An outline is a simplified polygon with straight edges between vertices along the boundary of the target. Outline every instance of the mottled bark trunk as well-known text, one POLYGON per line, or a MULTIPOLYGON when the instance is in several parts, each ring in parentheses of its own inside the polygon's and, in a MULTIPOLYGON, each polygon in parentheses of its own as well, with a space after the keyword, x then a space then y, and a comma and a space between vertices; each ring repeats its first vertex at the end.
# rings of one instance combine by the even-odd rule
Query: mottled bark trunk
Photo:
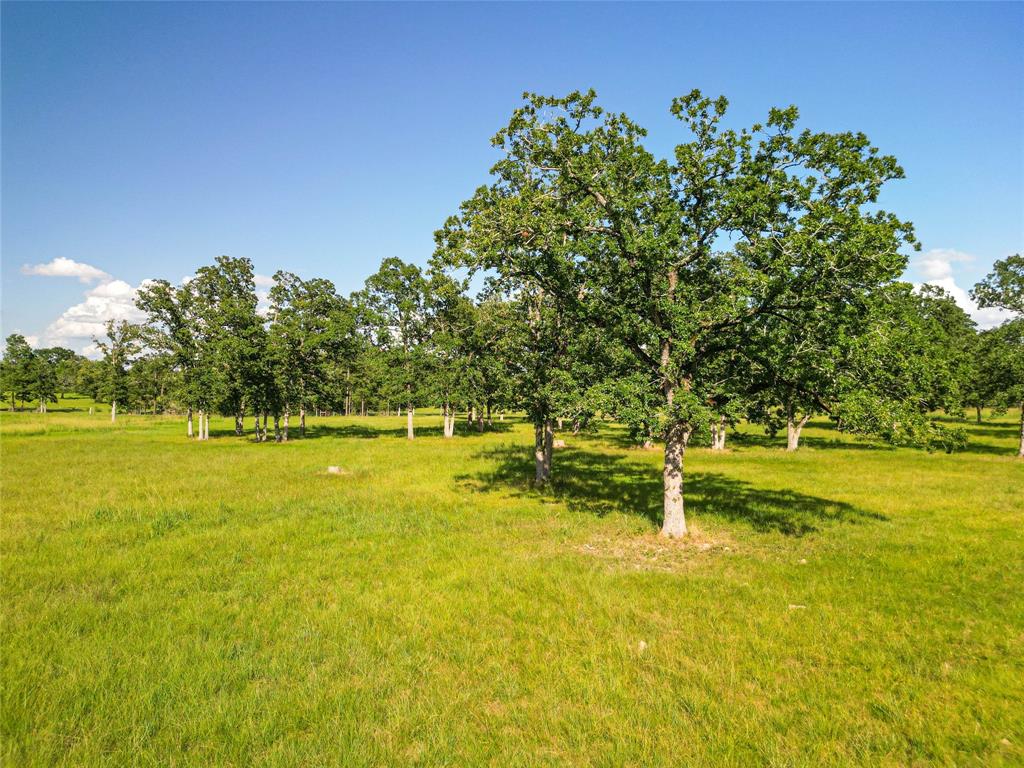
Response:
POLYGON ((554 424, 553 420, 547 418, 540 424, 535 426, 535 484, 541 486, 549 482, 552 463, 554 424))
POLYGON ((499 414, 499 420, 500 422, 504 422, 505 415, 504 411, 501 411, 499 414))
POLYGON ((491 406, 490 401, 486 405, 486 425, 489 427, 493 425, 492 419, 491 406))
POLYGON ((242 436, 244 432, 244 414, 241 412, 237 412, 235 416, 235 436, 242 436))
POLYGON ((263 411, 262 417, 262 421, 261 442, 265 442, 268 438, 268 411, 263 411))
POLYGON ((304 406, 300 406, 300 435, 305 438, 306 428, 306 410, 304 406))
POLYGON ((481 433, 484 431, 484 425, 483 414, 482 410, 476 414, 476 423, 477 431, 481 433))
POLYGON ((406 408, 407 422, 407 439, 411 440, 415 439, 413 417, 414 414, 412 405, 408 404, 406 408))
POLYGON ((111 421, 112 423, 116 421, 117 404, 115 399, 111 404, 111 421))
POLYGON ((802 429, 810 418, 808 414, 797 421, 793 416, 788 417, 787 422, 787 451, 791 452, 798 450, 800 437, 802 429))
POLYGON ((982 423, 982 408, 980 405, 976 407, 976 420, 978 424, 982 423))
POLYGON ((205 414, 204 433, 204 440, 209 440, 209 422, 210 416, 208 410, 205 414))
POLYGON ((684 537, 687 532, 684 507, 683 486, 683 467, 685 448, 690 432, 681 424, 671 424, 666 433, 663 476, 663 507, 664 517, 661 535, 672 538, 684 537))
POLYGON ((274 418, 274 428, 275 442, 281 442, 282 440, 280 428, 280 416, 275 413, 274 418))
POLYGON ((284 412, 283 418, 282 435, 282 441, 288 441, 288 435, 290 419, 290 411, 286 408, 284 412))
POLYGON ((559 417, 557 420, 557 426, 558 430, 562 430, 563 428, 563 421, 564 423, 563 417, 559 417))
POLYGON ((261 442, 261 434, 260 429, 259 414, 258 410, 254 410, 254 432, 255 438, 257 442, 261 442))

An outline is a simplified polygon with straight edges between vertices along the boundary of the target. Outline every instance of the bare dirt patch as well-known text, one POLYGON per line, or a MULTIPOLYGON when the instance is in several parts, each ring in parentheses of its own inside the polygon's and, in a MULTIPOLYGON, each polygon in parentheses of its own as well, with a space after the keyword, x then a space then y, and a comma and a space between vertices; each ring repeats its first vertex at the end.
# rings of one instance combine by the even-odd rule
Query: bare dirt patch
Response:
POLYGON ((719 534, 710 535, 691 527, 687 537, 680 539, 668 539, 655 534, 647 534, 639 536, 597 537, 578 547, 578 551, 586 555, 598 558, 611 566, 634 570, 671 572, 685 569, 712 557, 735 552, 736 548, 731 538, 719 534))

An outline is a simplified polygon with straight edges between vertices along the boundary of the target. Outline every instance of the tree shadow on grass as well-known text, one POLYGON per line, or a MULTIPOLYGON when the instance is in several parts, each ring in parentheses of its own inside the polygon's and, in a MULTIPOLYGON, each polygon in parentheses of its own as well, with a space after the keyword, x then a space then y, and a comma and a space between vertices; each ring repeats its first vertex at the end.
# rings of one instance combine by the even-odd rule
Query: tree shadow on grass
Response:
MULTIPOLYGON (((493 469, 472 475, 459 475, 455 479, 474 492, 486 492, 500 487, 518 497, 555 498, 572 510, 602 516, 615 512, 640 515, 657 527, 662 523, 662 487, 660 473, 653 467, 624 457, 569 448, 556 452, 550 487, 542 491, 534 490, 531 482, 534 470, 532 455, 518 447, 502 446, 481 452, 478 456, 492 463, 493 469)), ((774 532, 797 537, 819 530, 819 525, 837 522, 855 523, 870 520, 886 520, 886 516, 857 508, 845 502, 831 500, 794 491, 765 489, 718 473, 688 472, 685 477, 684 490, 688 513, 698 517, 715 516, 733 522, 743 523, 760 532, 774 532)))
MULTIPOLYGON (((395 427, 361 421, 356 423, 336 424, 311 424, 307 426, 305 439, 313 439, 329 437, 338 438, 352 438, 371 439, 383 437, 403 438, 407 436, 406 425, 395 427)), ((471 429, 464 424, 457 424, 453 438, 477 437, 491 433, 506 433, 512 431, 515 422, 494 422, 491 426, 487 426, 483 432, 478 431, 474 425, 471 429)), ((439 424, 424 425, 414 424, 416 437, 443 437, 443 426, 439 424)), ((289 434, 298 437, 298 430, 292 426, 289 434)))

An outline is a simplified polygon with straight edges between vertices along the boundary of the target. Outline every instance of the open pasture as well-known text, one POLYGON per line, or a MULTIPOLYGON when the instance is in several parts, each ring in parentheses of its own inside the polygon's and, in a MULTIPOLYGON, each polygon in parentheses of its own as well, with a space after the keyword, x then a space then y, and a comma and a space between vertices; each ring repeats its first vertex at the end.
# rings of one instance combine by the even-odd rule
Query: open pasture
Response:
POLYGON ((1013 416, 967 424, 971 443, 963 454, 930 454, 848 439, 813 421, 795 455, 751 427, 731 434, 724 455, 693 446, 687 453, 687 511, 696 534, 679 544, 656 537, 661 510, 660 453, 632 449, 616 426, 573 437, 555 453, 552 488, 532 491, 532 427, 511 418, 481 436, 461 422, 455 439, 441 439, 441 415, 417 414, 418 438, 409 443, 401 418, 311 418, 307 437, 276 445, 234 437, 229 419, 213 420, 209 442, 189 442, 181 418, 90 415, 73 399, 45 414, 2 415, 3 752, 5 765, 980 765, 1017 765, 1024 761, 1024 502, 1024 467, 1013 457, 1016 435, 1013 416))

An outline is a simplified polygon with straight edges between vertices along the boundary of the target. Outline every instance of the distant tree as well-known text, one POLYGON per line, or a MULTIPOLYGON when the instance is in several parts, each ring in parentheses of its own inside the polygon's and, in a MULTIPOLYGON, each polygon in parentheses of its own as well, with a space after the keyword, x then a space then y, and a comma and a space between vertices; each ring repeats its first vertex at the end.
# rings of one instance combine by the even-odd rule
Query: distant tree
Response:
POLYGON ((31 376, 31 398, 38 401, 38 411, 46 414, 48 403, 57 403, 58 385, 57 367, 55 361, 55 356, 51 354, 52 350, 36 350, 32 355, 31 376))
MULTIPOLYGON (((199 343, 201 319, 198 314, 196 298, 188 282, 180 286, 174 286, 165 279, 146 281, 136 294, 136 306, 147 315, 147 320, 141 331, 143 340, 147 348, 168 355, 173 369, 178 373, 176 392, 178 399, 187 407, 187 436, 192 439, 194 433, 193 412, 196 405, 199 356, 199 343)), ((83 378, 89 378, 87 371, 83 378)))
POLYGON ((102 365, 99 361, 87 359, 80 360, 74 387, 78 393, 86 395, 94 401, 99 401, 102 384, 102 365))
POLYGON ((414 439, 413 413, 417 403, 427 391, 424 373, 428 361, 426 345, 430 326, 428 315, 428 281, 418 266, 405 263, 395 257, 383 261, 378 271, 367 279, 360 298, 365 326, 374 342, 392 364, 391 377, 400 390, 407 415, 407 438, 414 439))
POLYGON ((269 340, 275 373, 284 403, 284 419, 281 439, 287 441, 290 413, 294 407, 299 411, 301 432, 305 435, 305 414, 308 403, 324 391, 322 383, 328 376, 329 366, 347 347, 348 337, 354 330, 345 302, 337 293, 332 282, 322 279, 304 280, 290 273, 279 271, 274 275, 275 283, 270 292, 270 319, 269 340))
POLYGON ((134 394, 135 400, 141 409, 149 411, 154 414, 163 412, 170 404, 170 393, 174 391, 177 377, 172 356, 164 352, 151 352, 134 361, 129 372, 130 389, 134 394))
POLYGON ((132 394, 128 369, 133 357, 139 352, 141 335, 139 327, 127 322, 110 320, 106 324, 106 338, 102 339, 94 337, 94 342, 103 354, 99 396, 111 404, 111 421, 116 422, 118 403, 126 405, 131 401, 132 394))
POLYGON ((25 401, 33 396, 33 389, 35 357, 31 347, 23 336, 19 334, 12 334, 7 337, 0 374, 2 381, 2 390, 10 400, 10 410, 15 411, 16 401, 25 401))
POLYGON ((972 289, 972 296, 981 307, 999 307, 1013 314, 998 328, 984 332, 980 341, 980 380, 986 399, 1000 411, 1018 405, 1021 413, 1018 457, 1024 458, 1024 257, 1017 253, 995 263, 992 272, 972 289))
POLYGON ((1024 256, 1017 253, 1002 260, 996 261, 990 274, 973 287, 971 294, 980 307, 992 307, 1001 308, 1019 316, 1024 314, 1024 256))

